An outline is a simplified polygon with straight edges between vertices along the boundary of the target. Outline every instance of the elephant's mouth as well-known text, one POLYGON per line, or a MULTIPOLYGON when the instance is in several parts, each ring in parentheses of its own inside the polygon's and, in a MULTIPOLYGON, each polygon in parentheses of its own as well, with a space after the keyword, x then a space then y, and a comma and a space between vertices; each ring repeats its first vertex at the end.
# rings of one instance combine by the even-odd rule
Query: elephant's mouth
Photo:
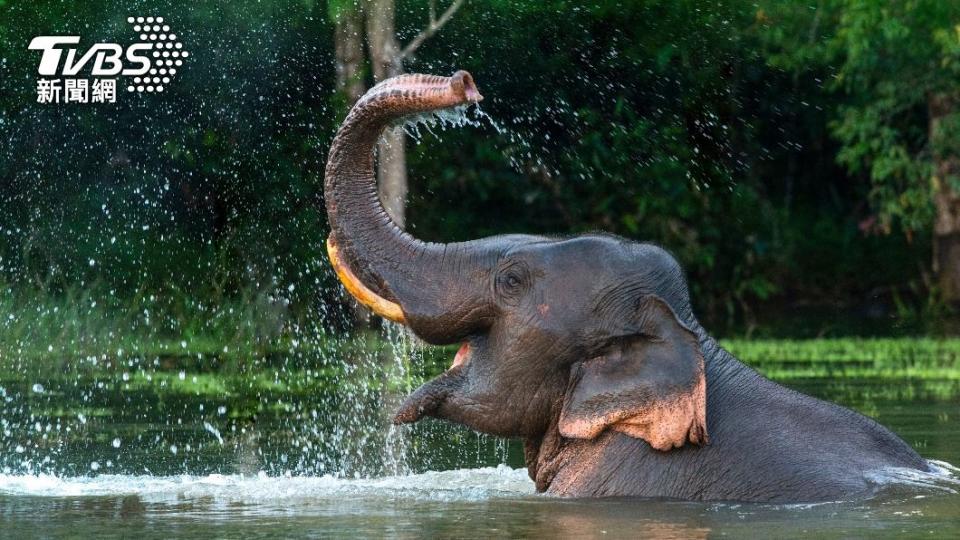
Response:
POLYGON ((464 341, 461 345, 453 360, 452 365, 444 373, 422 385, 405 399, 399 408, 393 419, 394 424, 403 424, 414 423, 426 416, 436 416, 439 409, 450 396, 462 386, 466 378, 465 374, 472 356, 473 348, 469 341, 464 341))
POLYGON ((469 360, 471 353, 471 347, 469 341, 464 341, 461 345, 456 354, 453 361, 450 369, 452 369, 463 365, 469 360))

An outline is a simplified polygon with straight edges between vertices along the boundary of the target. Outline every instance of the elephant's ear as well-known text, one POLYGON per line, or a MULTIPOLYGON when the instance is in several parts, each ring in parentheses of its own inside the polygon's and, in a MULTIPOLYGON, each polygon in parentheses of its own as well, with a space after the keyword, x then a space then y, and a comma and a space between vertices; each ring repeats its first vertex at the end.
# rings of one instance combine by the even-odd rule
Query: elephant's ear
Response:
POLYGON ((638 332, 612 345, 606 354, 574 365, 559 422, 560 434, 567 438, 592 439, 608 428, 645 440, 654 448, 663 451, 684 445, 687 441, 699 445, 709 443, 706 427, 706 388, 703 357, 696 334, 679 320, 673 310, 660 297, 647 297, 637 308, 638 332))

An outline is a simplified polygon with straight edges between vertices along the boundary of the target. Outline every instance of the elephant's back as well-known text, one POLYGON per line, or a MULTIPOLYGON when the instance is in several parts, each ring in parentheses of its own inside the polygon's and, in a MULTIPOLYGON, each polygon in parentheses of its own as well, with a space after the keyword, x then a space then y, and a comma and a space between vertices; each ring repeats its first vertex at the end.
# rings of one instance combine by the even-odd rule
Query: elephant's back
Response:
POLYGON ((868 494, 874 487, 871 476, 888 468, 909 468, 927 471, 930 466, 905 441, 877 422, 853 410, 788 389, 763 377, 744 366, 752 375, 744 373, 734 379, 740 382, 735 389, 715 389, 712 402, 708 388, 708 426, 713 442, 711 451, 698 456, 705 467, 726 466, 730 474, 750 477, 745 483, 760 484, 753 487, 770 493, 769 500, 833 500, 868 494))

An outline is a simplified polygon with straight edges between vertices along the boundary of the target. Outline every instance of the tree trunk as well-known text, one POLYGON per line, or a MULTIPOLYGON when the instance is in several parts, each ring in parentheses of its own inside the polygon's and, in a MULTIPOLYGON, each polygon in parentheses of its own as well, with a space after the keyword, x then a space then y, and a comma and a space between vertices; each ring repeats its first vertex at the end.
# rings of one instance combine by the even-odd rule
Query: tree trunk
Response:
MULTIPOLYGON (((378 162, 379 194, 386 211, 402 229, 405 225, 405 210, 408 187, 405 154, 405 136, 402 130, 387 130, 383 135, 378 145, 378 162)), ((368 0, 366 10, 367 35, 374 81, 379 82, 403 73, 400 47, 396 39, 395 28, 395 0, 368 0)))
POLYGON ((957 122, 956 115, 957 95, 939 93, 931 95, 928 99, 929 121, 929 139, 933 152, 933 176, 932 180, 936 213, 934 225, 933 250, 934 256, 933 267, 937 275, 942 298, 952 304, 960 303, 960 195, 953 186, 960 178, 960 157, 948 149, 954 146, 946 139, 950 136, 947 124, 957 122))
POLYGON ((346 3, 335 16, 335 38, 336 86, 337 92, 343 97, 347 110, 363 95, 366 89, 363 78, 363 34, 361 6, 358 1, 346 3))

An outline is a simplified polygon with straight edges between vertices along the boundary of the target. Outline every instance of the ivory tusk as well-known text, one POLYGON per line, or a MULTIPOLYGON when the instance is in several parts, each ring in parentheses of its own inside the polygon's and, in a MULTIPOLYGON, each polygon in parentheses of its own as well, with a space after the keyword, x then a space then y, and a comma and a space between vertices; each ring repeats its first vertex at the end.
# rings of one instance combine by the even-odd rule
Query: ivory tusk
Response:
POLYGON ((327 252, 332 265, 339 279, 349 293, 362 304, 368 307, 377 314, 392 321, 405 324, 405 318, 400 306, 381 297, 372 291, 360 281, 343 261, 331 236, 326 241, 327 252))

